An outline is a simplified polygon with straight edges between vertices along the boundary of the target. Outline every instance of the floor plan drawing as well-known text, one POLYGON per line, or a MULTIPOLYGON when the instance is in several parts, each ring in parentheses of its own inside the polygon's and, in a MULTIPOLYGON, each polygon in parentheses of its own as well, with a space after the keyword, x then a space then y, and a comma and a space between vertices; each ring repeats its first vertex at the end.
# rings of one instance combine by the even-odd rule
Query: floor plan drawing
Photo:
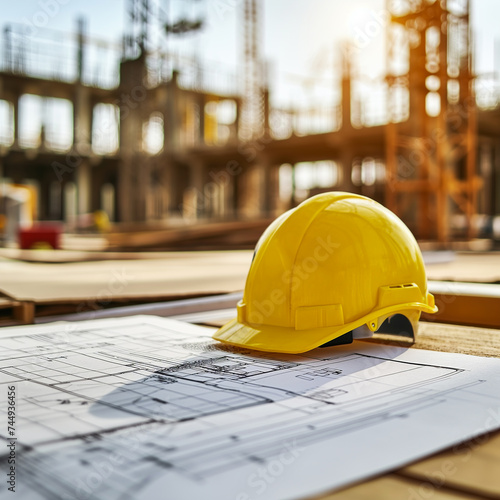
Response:
MULTIPOLYGON (((498 409, 499 360, 391 347, 360 342, 293 356, 236 349, 213 341, 209 335, 213 330, 163 318, 139 316, 115 320, 105 320, 8 329, 0 340, 0 391, 14 384, 17 394, 18 499, 123 499, 159 497, 177 500, 197 498, 242 499, 300 498, 343 485, 405 463, 499 426, 500 418, 492 418, 498 409), (451 417, 457 425, 448 426, 451 417)), ((0 438, 8 442, 9 437, 1 427, 0 438)), ((5 398, 1 398, 0 412, 5 412, 5 398)))

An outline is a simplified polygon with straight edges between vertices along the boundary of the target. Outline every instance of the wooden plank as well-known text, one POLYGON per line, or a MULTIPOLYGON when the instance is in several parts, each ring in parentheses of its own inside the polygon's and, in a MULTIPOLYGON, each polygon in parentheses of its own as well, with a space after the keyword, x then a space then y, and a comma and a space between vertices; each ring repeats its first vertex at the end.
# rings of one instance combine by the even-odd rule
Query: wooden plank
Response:
POLYGON ((198 224, 176 228, 165 228, 161 230, 114 233, 107 234, 108 245, 109 249, 143 249, 152 248, 193 250, 194 249, 249 249, 254 247, 260 236, 273 219, 260 219, 256 220, 238 221, 198 224))
MULTIPOLYGON (((403 476, 417 480, 429 486, 441 487, 442 486, 454 488, 471 494, 480 495, 485 498, 500 499, 500 431, 481 436, 457 447, 401 469, 399 473, 403 476)), ((491 417, 500 419, 500 413, 491 417)))
POLYGON ((446 352, 451 352, 490 357, 500 357, 500 330, 493 329, 433 323, 420 322, 416 341, 413 345, 411 341, 403 340, 395 340, 385 335, 375 335, 373 339, 367 339, 362 341, 371 342, 380 342, 390 345, 394 345, 446 352))
POLYGON ((422 319, 428 321, 435 321, 465 325, 470 325, 488 327, 496 327, 500 326, 500 297, 489 297, 458 295, 441 294, 435 294, 435 300, 439 310, 435 315, 423 313, 422 319))
POLYGON ((500 282, 500 252, 457 252, 453 261, 444 263, 428 264, 426 266, 427 276, 429 280, 453 281, 459 281, 477 283, 496 283, 500 282))
MULTIPOLYGON (((35 315, 35 306, 34 302, 28 300, 26 301, 19 301, 4 291, 0 289, 0 309, 3 309, 2 313, 10 309, 12 318, 8 318, 7 322, 11 321, 15 324, 29 324, 33 323, 35 315)), ((0 318, 0 325, 2 321, 0 318)))
POLYGON ((248 251, 208 252, 173 252, 158 259, 129 260, 69 263, 61 265, 12 261, 2 261, 2 289, 18 301, 33 300, 38 304, 46 303, 90 302, 104 305, 113 299, 127 299, 132 302, 139 298, 157 300, 161 298, 202 295, 239 291, 243 289, 253 252, 248 251))
POLYGON ((500 331, 495 329, 480 328, 427 323, 421 322, 419 334, 414 347, 422 349, 427 349, 446 352, 454 352, 479 356, 494 357, 500 357, 500 331))
POLYGON ((429 291, 434 295, 439 311, 435 314, 422 314, 422 320, 433 321, 495 328, 500 326, 500 285, 477 283, 469 283, 434 281, 428 281, 429 291))
POLYGON ((424 486, 418 481, 392 474, 387 475, 332 493, 310 498, 313 500, 388 500, 392 499, 411 500, 469 500, 482 499, 483 497, 463 492, 451 490, 445 487, 424 486))
POLYGON ((89 311, 73 314, 38 317, 35 322, 39 324, 47 323, 57 321, 80 321, 116 317, 126 317, 143 314, 154 315, 165 317, 170 317, 184 321, 203 325, 214 326, 210 324, 210 318, 214 317, 216 321, 224 314, 227 318, 226 322, 235 317, 235 303, 242 298, 240 292, 228 294, 184 299, 164 302, 141 304, 94 311, 89 311), (227 309, 220 310, 221 307, 227 309))

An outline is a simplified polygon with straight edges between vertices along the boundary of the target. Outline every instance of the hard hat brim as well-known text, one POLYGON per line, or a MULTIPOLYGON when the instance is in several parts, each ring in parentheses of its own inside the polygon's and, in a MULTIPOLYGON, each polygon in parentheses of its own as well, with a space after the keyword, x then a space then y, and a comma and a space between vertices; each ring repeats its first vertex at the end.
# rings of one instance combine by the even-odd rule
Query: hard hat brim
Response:
POLYGON ((381 318, 400 313, 405 310, 415 310, 430 313, 437 312, 437 308, 434 304, 430 305, 422 303, 408 303, 377 310, 355 321, 336 327, 317 328, 308 330, 297 330, 290 328, 268 325, 255 325, 251 326, 241 323, 234 319, 227 323, 213 334, 213 338, 222 342, 240 347, 261 351, 297 354, 309 351, 337 338, 346 333, 364 324, 368 324, 381 318))

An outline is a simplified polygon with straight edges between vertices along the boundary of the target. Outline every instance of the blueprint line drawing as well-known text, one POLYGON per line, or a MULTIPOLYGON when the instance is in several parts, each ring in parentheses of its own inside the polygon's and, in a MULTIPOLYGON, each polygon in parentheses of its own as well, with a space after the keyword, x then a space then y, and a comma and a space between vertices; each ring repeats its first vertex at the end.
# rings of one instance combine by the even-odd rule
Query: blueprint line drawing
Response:
MULTIPOLYGON (((0 341, 0 390, 13 383, 18 388, 18 413, 19 499, 95 499, 170 498, 177 500, 197 498, 240 499, 304 498, 404 464, 493 428, 487 418, 498 406, 496 393, 500 377, 500 360, 382 346, 358 341, 351 345, 316 350, 300 355, 261 353, 220 344, 209 338, 212 330, 172 320, 146 316, 75 323, 68 335, 65 323, 7 329, 0 341), (265 489, 255 478, 272 466, 281 473, 266 483, 265 489), (454 415, 456 426, 447 425, 454 415)), ((7 441, 6 430, 0 427, 0 440, 7 441)), ((3 399, 0 412, 6 412, 3 399)), ((0 467, 6 466, 2 454, 0 467)))

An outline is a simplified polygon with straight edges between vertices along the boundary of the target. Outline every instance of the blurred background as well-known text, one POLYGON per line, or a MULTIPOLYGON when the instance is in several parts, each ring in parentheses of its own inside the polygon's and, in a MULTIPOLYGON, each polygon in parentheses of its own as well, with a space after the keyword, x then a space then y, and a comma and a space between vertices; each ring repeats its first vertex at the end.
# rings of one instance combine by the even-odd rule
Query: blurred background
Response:
POLYGON ((0 49, 0 233, 4 247, 29 249, 136 250, 251 248, 271 219, 308 197, 327 190, 351 191, 373 197, 399 215, 421 241, 433 248, 492 248, 500 237, 500 188, 499 27, 500 4, 493 0, 354 0, 350 2, 319 0, 112 0, 107 1, 27 0, 4 8, 0 49))

